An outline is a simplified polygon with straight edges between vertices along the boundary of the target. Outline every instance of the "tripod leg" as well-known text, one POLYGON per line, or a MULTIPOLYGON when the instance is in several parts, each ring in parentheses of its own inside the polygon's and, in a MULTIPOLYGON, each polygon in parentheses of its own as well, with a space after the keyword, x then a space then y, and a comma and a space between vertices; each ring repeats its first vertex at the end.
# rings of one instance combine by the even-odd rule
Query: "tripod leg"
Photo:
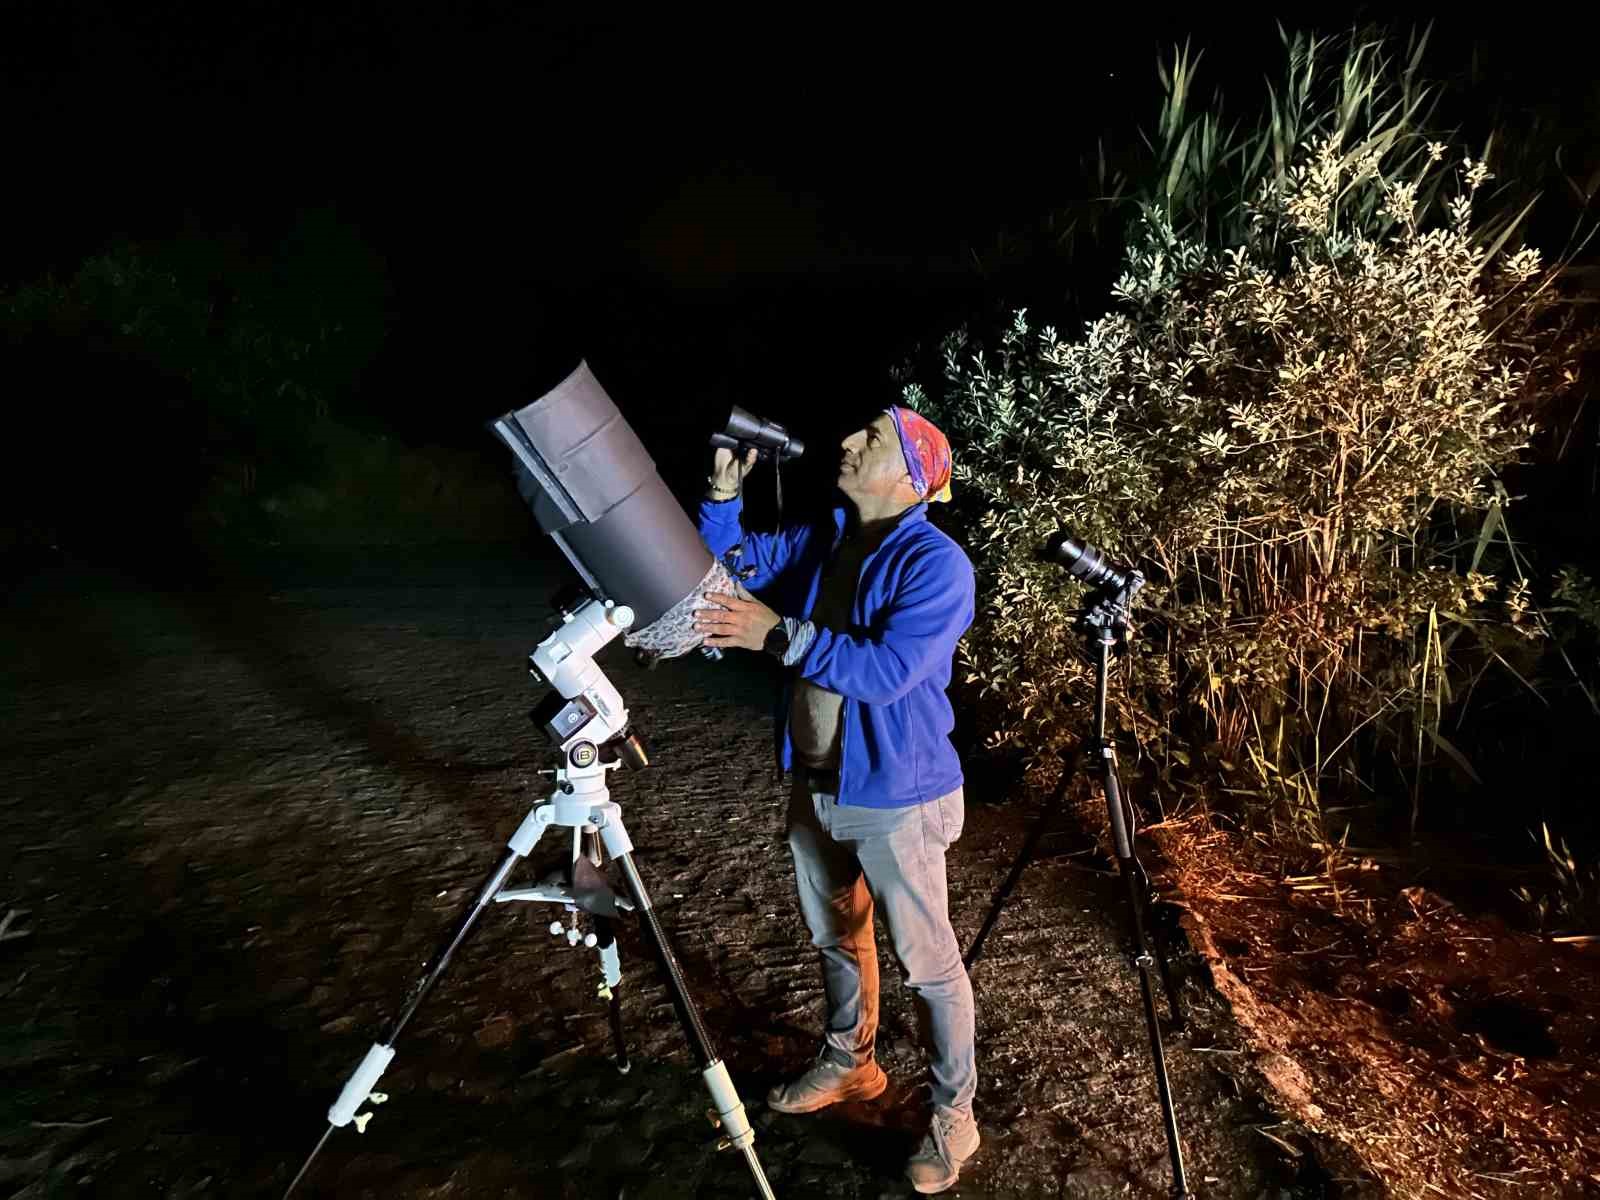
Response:
POLYGON ((424 969, 424 974, 409 996, 402 1010, 391 1026, 383 1044, 392 1045, 429 992, 442 976, 455 952, 461 946, 483 912, 499 892, 523 853, 512 849, 502 860, 489 877, 470 906, 463 914, 453 932, 440 947, 424 969))
MULTIPOLYGON (((631 1067, 622 1021, 621 1000, 618 990, 621 980, 620 957, 615 935, 615 924, 609 916, 595 912, 593 922, 602 975, 598 995, 607 1002, 608 1020, 615 1052, 615 1062, 620 1073, 626 1074, 631 1067)), ((602 869, 604 860, 598 831, 589 825, 582 830, 581 852, 598 872, 602 869)), ((569 882, 576 884, 576 877, 569 882)))
POLYGON ((642 927, 657 950, 681 1022, 702 1071, 702 1080, 714 1103, 714 1119, 727 1133, 724 1145, 740 1149, 763 1200, 774 1200, 774 1195, 754 1148, 755 1136, 741 1100, 724 1063, 720 1059, 707 1032, 667 936, 658 919, 649 896, 633 862, 631 841, 619 821, 606 824, 601 830, 608 851, 621 868, 630 897, 639 913, 642 927))
MULTIPOLYGON (((1174 1030, 1181 1031, 1185 1025, 1176 984, 1169 967, 1160 936, 1152 934, 1150 944, 1169 1005, 1169 1016, 1174 1030)), ((1124 828, 1129 832, 1129 859, 1134 871, 1133 879, 1147 909, 1153 901, 1156 892, 1132 845, 1133 833, 1137 827, 1135 816, 1127 798, 1123 794, 1122 803, 1124 828)))
POLYGON ((541 804, 532 809, 508 843, 508 851, 459 918, 456 927, 435 952, 382 1040, 373 1044, 345 1084, 328 1113, 329 1126, 285 1192, 285 1200, 301 1180, 326 1141, 331 1130, 354 1122, 362 1133, 372 1113, 357 1118, 356 1111, 370 1098, 377 1104, 382 1098, 373 1089, 395 1055, 394 1044, 424 999, 444 973, 457 949, 462 945, 487 906, 492 903, 517 863, 533 849, 549 819, 549 804, 541 804))
POLYGON ((982 954, 985 941, 998 920, 1004 906, 1044 837, 1054 825, 1062 801, 1072 777, 1072 772, 1068 769, 1062 776, 1038 817, 1008 875, 996 893, 984 922, 964 958, 964 965, 969 971, 982 954))
MULTIPOLYGON (((1101 746, 1103 776, 1114 848, 1125 890, 1135 949, 1135 964, 1139 972, 1142 998, 1173 1174, 1172 1196, 1184 1200, 1192 1195, 1187 1188, 1182 1152, 1155 1003, 1151 968, 1158 960, 1150 952, 1142 918, 1143 899, 1140 881, 1145 875, 1134 854, 1130 822, 1117 771, 1114 750, 1108 741, 1101 746)), ((1160 970, 1165 978, 1164 962, 1160 970)))

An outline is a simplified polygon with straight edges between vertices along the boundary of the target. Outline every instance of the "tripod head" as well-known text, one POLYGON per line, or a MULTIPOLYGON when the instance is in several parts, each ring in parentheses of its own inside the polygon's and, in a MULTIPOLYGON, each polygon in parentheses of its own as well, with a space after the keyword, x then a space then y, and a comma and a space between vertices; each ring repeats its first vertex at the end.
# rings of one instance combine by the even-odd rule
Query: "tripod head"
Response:
POLYGON ((1079 615, 1078 622, 1093 641, 1106 641, 1118 646, 1125 644, 1130 606, 1136 593, 1144 586, 1145 579, 1138 570, 1130 570, 1122 579, 1119 586, 1106 586, 1089 594, 1079 615))
POLYGON ((1126 639, 1129 610, 1134 597, 1146 582, 1142 573, 1135 569, 1116 566, 1098 548, 1074 538, 1064 530, 1058 530, 1047 542, 1040 556, 1065 568, 1068 574, 1086 584, 1088 589, 1077 622, 1093 644, 1121 645, 1126 639))
POLYGON ((649 761, 637 737, 628 732, 629 714, 619 692, 594 661, 594 655, 633 624, 632 609, 589 596, 581 601, 566 601, 561 608, 561 622, 528 657, 530 674, 553 688, 530 716, 562 754, 563 766, 557 772, 563 792, 577 791, 577 780, 598 778, 602 790, 604 772, 620 765, 644 767, 649 761))

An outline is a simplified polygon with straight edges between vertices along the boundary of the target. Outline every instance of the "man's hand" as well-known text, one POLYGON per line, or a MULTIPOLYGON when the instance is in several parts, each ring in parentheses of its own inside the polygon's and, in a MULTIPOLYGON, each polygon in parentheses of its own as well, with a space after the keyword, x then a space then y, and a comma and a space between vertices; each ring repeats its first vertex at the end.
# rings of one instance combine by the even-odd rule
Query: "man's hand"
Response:
POLYGON ((704 645, 718 647, 735 647, 758 651, 763 649, 767 633, 782 620, 777 613, 747 593, 740 596, 716 593, 703 596, 711 607, 695 610, 695 630, 705 632, 704 645))
POLYGON ((714 452, 712 472, 707 481, 712 487, 720 490, 737 492, 757 460, 757 452, 752 446, 741 459, 736 459, 733 451, 726 447, 717 447, 714 452))

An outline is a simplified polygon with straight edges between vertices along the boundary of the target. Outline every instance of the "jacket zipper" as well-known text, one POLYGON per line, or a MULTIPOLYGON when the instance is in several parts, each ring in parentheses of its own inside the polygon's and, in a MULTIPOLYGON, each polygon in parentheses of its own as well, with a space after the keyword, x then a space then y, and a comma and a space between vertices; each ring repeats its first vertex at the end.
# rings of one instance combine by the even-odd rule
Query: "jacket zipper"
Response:
MULTIPOLYGON (((856 584, 852 598, 852 615, 859 625, 863 623, 862 608, 862 581, 867 567, 876 556, 884 550, 888 543, 902 528, 898 523, 876 547, 864 556, 858 570, 856 584)), ((843 801, 845 753, 852 701, 847 696, 841 711, 838 782, 836 787, 835 806, 841 805, 843 801)), ((835 554, 843 536, 842 531, 834 546, 835 554)))
MULTIPOLYGON (((857 573, 856 585, 852 599, 852 616, 860 623, 861 581, 867 566, 904 527, 903 514, 902 519, 889 533, 882 542, 864 557, 857 573)), ((838 775, 834 801, 836 807, 841 805, 843 797, 845 752, 849 727, 850 699, 844 696, 845 703, 841 709, 841 716, 838 775)), ((836 532, 831 554, 836 554, 844 539, 844 527, 840 527, 836 532)), ((785 713, 785 722, 790 719, 792 711, 792 695, 789 713, 785 713)), ((820 596, 821 578, 819 574, 818 592, 820 596)), ((816 605, 813 599, 813 611, 816 605)))

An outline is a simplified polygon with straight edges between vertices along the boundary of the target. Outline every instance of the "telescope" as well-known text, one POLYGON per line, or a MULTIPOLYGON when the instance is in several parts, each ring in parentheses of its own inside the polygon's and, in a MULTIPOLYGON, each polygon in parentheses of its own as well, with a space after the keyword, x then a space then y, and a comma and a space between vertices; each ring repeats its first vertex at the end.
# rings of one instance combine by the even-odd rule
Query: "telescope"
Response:
MULTIPOLYGON (((560 622, 528 657, 530 674, 553 689, 531 715, 558 755, 554 790, 533 805, 506 844, 506 851, 426 965, 403 1006, 346 1081, 327 1113, 327 1128, 287 1190, 292 1193, 335 1129, 353 1125, 362 1133, 387 1094, 374 1090, 395 1056, 395 1042, 489 906, 529 901, 558 904, 567 915, 549 924, 549 932, 570 947, 597 950, 600 970, 599 996, 606 1000, 618 1071, 629 1070, 619 990, 623 975, 613 921, 632 911, 656 950, 712 1106, 706 1114, 724 1134, 719 1147, 741 1151, 762 1200, 774 1197, 754 1148, 755 1135, 739 1094, 714 1046, 633 859, 634 845, 606 782, 610 771, 648 766, 646 750, 629 730, 629 712, 621 694, 594 659, 614 639, 662 658, 683 654, 703 642, 692 621, 704 594, 738 590, 726 567, 712 555, 661 479, 643 446, 584 362, 559 384, 537 401, 496 418, 489 427, 513 454, 518 487, 542 530, 556 542, 585 585, 576 597, 560 604, 560 622), (508 887, 513 871, 546 834, 569 830, 564 874, 529 887, 508 887), (614 892, 604 873, 611 864, 619 868, 627 896, 614 892)), ((777 437, 782 428, 766 425, 761 437, 777 437)))
MULTIPOLYGON (((693 630, 693 612, 705 592, 735 593, 733 579, 706 547, 698 532, 658 474, 646 450, 584 362, 541 399, 492 421, 490 429, 514 455, 519 489, 543 532, 551 536, 594 597, 630 607, 635 617, 624 644, 667 658, 697 648, 703 638, 693 630)), ((751 418, 762 429, 780 431, 780 427, 751 418)))

